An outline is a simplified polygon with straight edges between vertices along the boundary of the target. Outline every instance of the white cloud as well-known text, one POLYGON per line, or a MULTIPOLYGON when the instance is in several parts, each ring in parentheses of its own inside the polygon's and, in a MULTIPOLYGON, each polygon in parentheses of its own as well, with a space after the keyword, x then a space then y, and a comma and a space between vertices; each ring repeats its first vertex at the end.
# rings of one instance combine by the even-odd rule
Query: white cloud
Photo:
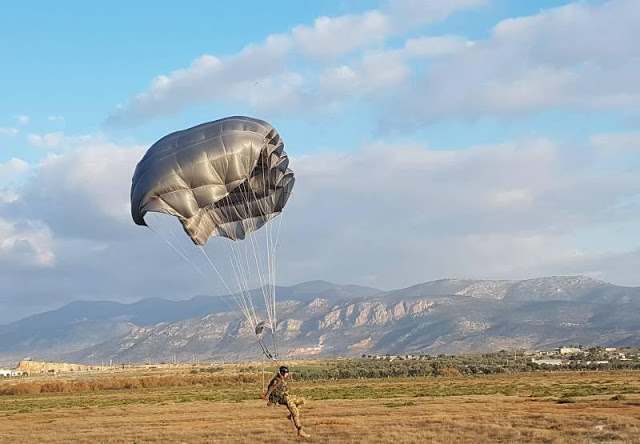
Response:
MULTIPOLYGON (((107 124, 131 126, 158 115, 176 113, 188 106, 213 100, 235 100, 247 103, 254 108, 270 110, 304 110, 308 112, 334 101, 323 96, 328 92, 315 87, 315 69, 297 72, 294 55, 299 55, 314 63, 315 59, 328 60, 338 58, 352 51, 377 47, 394 35, 399 35, 422 25, 436 21, 456 12, 483 4, 481 0, 460 0, 445 2, 431 2, 427 5, 407 0, 390 2, 385 8, 337 17, 320 17, 310 26, 304 25, 296 26, 288 34, 270 35, 261 45, 251 44, 238 53, 225 58, 204 55, 194 60, 190 66, 156 78, 147 90, 119 106, 107 120, 107 124)), ((378 85, 398 82, 400 77, 405 77, 405 66, 393 66, 392 61, 382 55, 366 55, 361 64, 367 73, 360 81, 361 86, 370 81, 376 81, 378 85)), ((440 42, 416 41, 410 45, 414 55, 435 55, 452 50, 458 43, 445 36, 440 42)), ((322 81, 335 87, 334 79, 322 81)), ((363 89, 371 91, 376 85, 363 89)), ((330 72, 324 77, 333 77, 330 72)), ((337 87, 344 92, 345 87, 337 87)))
POLYGON ((409 39, 405 42, 403 51, 408 58, 433 58, 457 53, 473 45, 473 43, 459 36, 437 36, 433 37, 424 37, 409 39))
POLYGON ((0 128, 0 136, 14 136, 18 134, 19 132, 20 131, 16 128, 0 128))
MULTIPOLYGON (((443 277, 524 278, 538 275, 571 273, 589 254, 590 240, 577 245, 572 241, 572 233, 617 221, 640 222, 640 207, 622 209, 618 204, 629 196, 640 196, 640 176, 637 170, 602 170, 600 165, 589 162, 589 153, 569 151, 563 146, 547 140, 535 140, 494 146, 481 146, 459 151, 436 151, 418 146, 373 146, 352 154, 320 154, 291 160, 298 177, 294 196, 285 221, 281 251, 293 281, 318 277, 331 280, 353 281, 386 287, 395 287, 443 277), (584 155, 586 161, 573 158, 584 155), (306 227, 304 233, 294 227, 306 227)), ((615 232, 609 232, 601 242, 620 243, 615 232)), ((625 282, 640 284, 635 275, 627 274, 625 282)), ((629 240, 627 248, 638 247, 629 240)))
POLYGON ((380 112, 387 122, 420 123, 446 118, 473 118, 489 115, 510 116, 568 107, 583 110, 634 110, 640 101, 640 56, 633 42, 640 40, 640 10, 632 0, 615 0, 600 4, 576 3, 543 11, 533 16, 508 19, 497 24, 488 39, 475 42, 453 35, 412 37, 396 48, 389 47, 390 37, 399 36, 461 10, 483 5, 482 1, 433 2, 391 1, 384 7, 359 14, 318 18, 313 24, 294 27, 289 33, 269 36, 263 44, 248 46, 239 53, 223 58, 205 55, 195 60, 190 66, 156 78, 148 89, 118 108, 108 119, 108 124, 133 125, 161 114, 174 113, 194 104, 219 100, 240 102, 259 112, 313 114, 327 109, 332 110, 354 100, 374 100, 380 103, 380 112), (417 59, 428 59, 429 63, 418 68, 411 63, 417 59))
POLYGON ((19 198, 20 197, 18 193, 12 190, 6 189, 0 189, 0 204, 6 204, 16 202, 19 198))
POLYGON ((27 220, 18 222, 10 221, 0 218, 0 260, 23 264, 29 266, 52 266, 55 258, 52 248, 52 242, 51 233, 47 226, 40 222, 27 220))
POLYGON ((493 192, 490 199, 496 207, 507 206, 518 206, 527 205, 533 202, 534 196, 527 190, 519 189, 514 190, 510 190, 500 191, 493 192))
MULTIPOLYGON (((422 145, 370 145, 351 153, 320 153, 292 158, 291 165, 297 176, 295 193, 285 210, 278 249, 279 277, 284 285, 317 278, 392 288, 442 277, 525 278, 539 275, 585 273, 619 283, 640 285, 635 268, 609 263, 603 258, 622 261, 640 246, 623 232, 605 229, 613 223, 635 226, 640 222, 640 207, 632 202, 640 196, 640 175, 637 167, 603 169, 589 152, 597 148, 591 145, 579 151, 543 138, 450 151, 430 149, 422 145), (598 234, 598 243, 620 246, 605 254, 592 248, 596 239, 575 235, 576 231, 598 234)), ((120 300, 149 296, 184 297, 222 289, 200 279, 195 272, 147 229, 133 225, 128 208, 132 172, 147 147, 117 143, 95 136, 90 143, 68 153, 48 156, 18 191, 19 198, 0 201, 0 237, 6 240, 1 251, 0 280, 3 290, 32 305, 60 304, 59 295, 120 300), (36 274, 24 268, 50 264, 36 274), (179 283, 174 277, 182 272, 179 283), (30 285, 23 286, 27 275, 30 285)), ((0 308, 15 310, 6 303, 0 300, 0 308)))
MULTIPOLYGON (((23 314, 34 310, 51 309, 66 301, 82 298, 113 299, 136 299, 143 296, 152 296, 158 289, 149 290, 132 273, 133 269, 144 270, 148 277, 155 272, 145 264, 153 261, 156 267, 161 262, 166 247, 159 243, 152 245, 159 250, 152 252, 143 244, 152 239, 148 230, 135 226, 131 220, 129 205, 129 194, 133 169, 142 156, 146 147, 130 143, 115 143, 101 135, 65 136, 63 141, 71 145, 59 145, 62 154, 51 154, 32 169, 32 174, 13 190, 1 190, 0 195, 0 308, 3 319, 12 319, 13 312, 23 314)), ((180 291, 180 285, 172 271, 170 278, 158 277, 175 297, 180 291)), ((180 263, 170 262, 177 270, 181 269, 180 263)), ((14 160, 11 165, 18 166, 23 164, 14 160)))
POLYGON ((46 148, 52 151, 66 151, 68 152, 92 146, 99 146, 103 145, 112 146, 113 144, 102 134, 89 134, 69 136, 60 131, 41 134, 31 133, 27 135, 27 139, 28 143, 36 147, 46 148))
POLYGON ((289 40, 278 36, 272 36, 261 46, 249 45, 239 53, 225 59, 204 55, 193 61, 190 67, 174 71, 169 75, 158 76, 147 91, 130 100, 128 104, 120 108, 109 118, 107 123, 127 126, 136 124, 140 121, 159 114, 169 114, 177 112, 189 105, 215 99, 245 99, 253 93, 265 88, 265 84, 272 82, 279 76, 287 73, 284 68, 284 58, 289 51, 289 40))
POLYGON ((21 159, 13 157, 8 161, 0 164, 0 175, 3 179, 12 178, 28 170, 29 166, 27 162, 21 159))
POLYGON ((388 36, 392 28, 389 18, 379 11, 373 10, 360 15, 347 15, 335 18, 321 17, 316 19, 313 26, 296 26, 291 33, 293 38, 302 53, 312 57, 323 57, 332 58, 340 56, 354 49, 374 43, 382 43, 388 36))
POLYGON ((16 120, 18 124, 23 125, 29 124, 30 118, 28 115, 13 115, 14 119, 16 120))
POLYGON ((323 93, 319 95, 327 102, 342 103, 345 99, 361 97, 369 95, 385 94, 385 87, 400 83, 410 75, 410 71, 400 60, 399 53, 387 53, 381 52, 366 54, 357 66, 348 66, 344 65, 325 71, 319 78, 319 90, 323 93))
POLYGON ((30 144, 35 146, 40 147, 54 148, 59 146, 63 142, 64 138, 64 134, 61 132, 53 132, 42 135, 31 133, 27 135, 27 140, 30 144))
POLYGON ((363 54, 359 60, 349 65, 342 65, 325 70, 320 76, 317 83, 318 96, 322 98, 324 103, 340 104, 352 99, 362 98, 371 99, 389 98, 395 95, 398 87, 409 81, 413 74, 409 64, 415 59, 435 59, 461 51, 473 44, 460 37, 454 36, 438 36, 436 37, 424 37, 407 40, 402 48, 389 50, 369 51, 363 54))
POLYGON ((640 85, 636 80, 640 75, 640 55, 634 42, 640 40, 640 10, 634 0, 615 0, 600 4, 576 3, 545 11, 535 16, 509 19, 497 24, 490 38, 475 44, 436 63, 411 92, 406 92, 401 102, 402 116, 411 116, 416 120, 432 120, 444 117, 472 117, 490 114, 506 115, 535 112, 560 107, 570 107, 583 110, 604 109, 634 109, 640 101, 640 85))
POLYGON ((293 28, 290 34, 290 38, 294 44, 294 48, 307 57, 323 59, 336 59, 354 50, 379 46, 392 36, 401 34, 429 23, 437 22, 459 11, 476 7, 486 4, 486 0, 464 0, 427 2, 420 0, 392 0, 380 10, 372 10, 359 14, 349 14, 338 17, 318 17, 312 26, 300 25, 293 28))
POLYGON ((112 142, 100 135, 86 135, 66 138, 72 144, 66 154, 50 155, 39 165, 32 180, 22 188, 20 202, 11 210, 25 218, 43 218, 55 233, 71 236, 76 232, 78 237, 98 239, 117 229, 119 224, 130 220, 129 197, 131 178, 136 164, 144 153, 145 147, 133 144, 120 145, 112 142))
POLYGON ((631 132, 598 134, 591 136, 590 140, 592 145, 602 152, 616 153, 623 152, 633 152, 640 153, 640 131, 629 131, 631 132))
POLYGON ((46 117, 49 122, 63 122, 64 120, 64 116, 60 115, 50 115, 46 117))

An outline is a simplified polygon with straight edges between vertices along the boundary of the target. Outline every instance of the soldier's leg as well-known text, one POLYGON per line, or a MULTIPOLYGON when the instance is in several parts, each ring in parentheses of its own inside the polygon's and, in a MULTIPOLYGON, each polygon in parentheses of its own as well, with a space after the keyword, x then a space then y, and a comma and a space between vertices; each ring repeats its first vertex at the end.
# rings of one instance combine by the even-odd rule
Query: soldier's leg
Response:
POLYGON ((306 401, 303 397, 297 396, 291 396, 292 400, 296 406, 296 407, 300 408, 302 406, 306 403, 306 401))
POLYGON ((299 430, 303 429, 300 421, 298 408, 294 401, 295 397, 287 396, 285 399, 287 408, 290 412, 290 416, 294 423, 295 427, 299 430))

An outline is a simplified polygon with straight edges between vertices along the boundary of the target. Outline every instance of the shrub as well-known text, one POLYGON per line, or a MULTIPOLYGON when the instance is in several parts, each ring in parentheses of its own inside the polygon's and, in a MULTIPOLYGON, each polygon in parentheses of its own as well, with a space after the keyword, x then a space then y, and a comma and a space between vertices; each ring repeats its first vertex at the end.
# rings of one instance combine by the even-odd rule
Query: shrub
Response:
POLYGON ((450 367, 447 367, 439 369, 436 372, 436 376, 449 377, 456 377, 461 376, 461 372, 458 369, 450 367))
POLYGON ((558 404, 562 404, 575 403, 576 401, 565 394, 566 395, 564 395, 556 401, 558 404))

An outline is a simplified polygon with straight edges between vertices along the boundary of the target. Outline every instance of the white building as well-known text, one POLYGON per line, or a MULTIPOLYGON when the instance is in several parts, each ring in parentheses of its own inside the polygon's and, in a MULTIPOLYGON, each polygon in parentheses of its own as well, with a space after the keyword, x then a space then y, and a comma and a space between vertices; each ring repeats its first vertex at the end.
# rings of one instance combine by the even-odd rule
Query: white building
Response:
POLYGON ((580 353, 582 352, 581 348, 575 347, 560 347, 559 350, 560 355, 565 355, 569 354, 580 353))
POLYGON ((537 359, 532 359, 532 363, 538 364, 555 365, 561 365, 563 364, 563 360, 559 359, 541 359, 535 360, 537 359))
POLYGON ((4 369, 0 368, 0 377, 15 377, 24 376, 26 372, 14 370, 8 369, 4 369))

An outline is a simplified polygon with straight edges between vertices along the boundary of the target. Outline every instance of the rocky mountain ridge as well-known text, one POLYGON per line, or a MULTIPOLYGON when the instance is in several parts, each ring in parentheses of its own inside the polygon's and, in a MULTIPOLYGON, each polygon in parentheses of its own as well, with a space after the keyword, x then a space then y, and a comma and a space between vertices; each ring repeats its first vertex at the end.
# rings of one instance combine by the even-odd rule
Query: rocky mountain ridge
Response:
MULTIPOLYGON (((550 347, 564 343, 581 343, 585 345, 640 346, 640 288, 617 286, 582 276, 540 278, 522 281, 439 280, 388 292, 362 287, 315 282, 279 289, 278 322, 279 351, 281 355, 292 357, 358 356, 362 354, 424 354, 474 352, 505 349, 550 347)), ((163 361, 197 359, 212 361, 261 358, 251 327, 245 320, 227 308, 183 319, 135 324, 131 320, 145 319, 140 313, 118 314, 120 322, 110 316, 100 320, 84 317, 79 320, 70 319, 65 325, 79 333, 93 330, 89 342, 77 337, 48 335, 48 342, 36 336, 11 350, 14 358, 19 353, 43 359, 54 359, 92 364, 103 361, 126 362, 163 361), (97 332, 107 325, 110 333, 103 332, 102 341, 96 340, 97 332)), ((0 326, 0 342, 13 331, 9 325, 0 326)), ((12 357, 0 344, 0 357, 12 357)), ((47 320, 46 314, 41 314, 39 319, 47 320)))

